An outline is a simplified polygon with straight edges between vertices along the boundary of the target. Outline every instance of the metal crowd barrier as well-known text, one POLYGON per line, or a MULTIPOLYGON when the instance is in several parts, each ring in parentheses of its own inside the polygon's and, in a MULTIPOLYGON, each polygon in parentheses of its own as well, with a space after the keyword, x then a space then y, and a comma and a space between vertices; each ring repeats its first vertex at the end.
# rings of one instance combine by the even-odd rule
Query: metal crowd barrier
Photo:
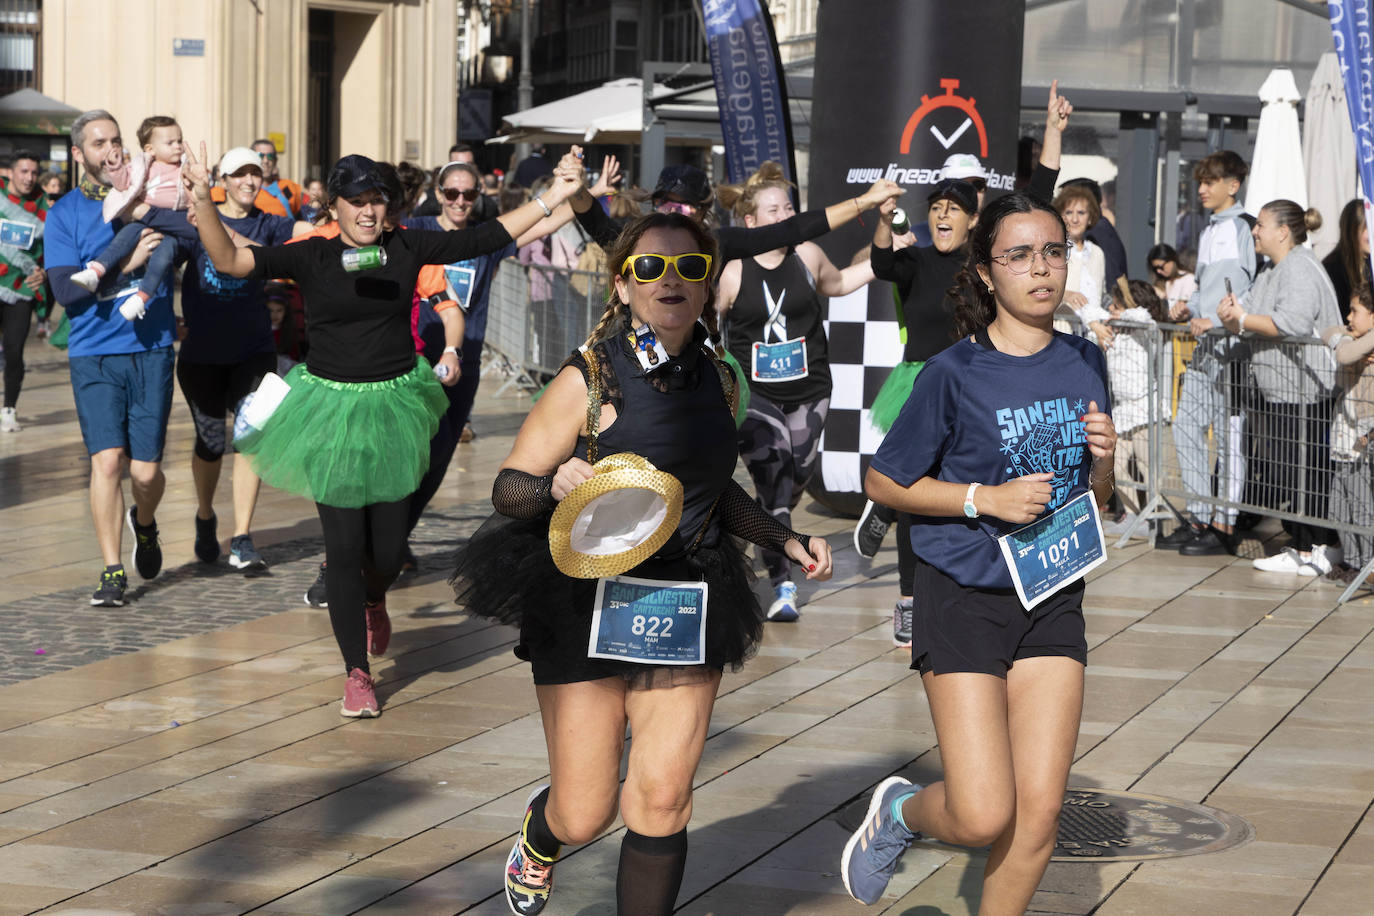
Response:
POLYGON ((483 373, 500 372, 507 377, 497 395, 513 384, 537 390, 585 340, 602 315, 606 300, 606 277, 601 273, 540 265, 524 265, 512 257, 503 261, 493 277, 489 299, 483 373))
MULTIPOLYGON (((1185 515, 1232 525, 1243 512, 1319 529, 1344 548, 1349 561, 1363 566, 1339 599, 1344 604, 1374 571, 1374 478, 1367 433, 1374 428, 1374 403, 1353 388, 1364 363, 1340 370, 1329 347, 1317 338, 1263 338, 1214 330, 1195 340, 1184 325, 1155 325, 1115 321, 1107 323, 1114 338, 1105 351, 1118 437, 1116 480, 1119 498, 1132 516, 1117 542, 1120 547, 1145 524, 1152 543, 1161 520, 1185 515), (1351 419, 1333 441, 1333 419, 1340 410, 1351 419)), ((1092 329, 1073 328, 1095 338, 1092 329)))

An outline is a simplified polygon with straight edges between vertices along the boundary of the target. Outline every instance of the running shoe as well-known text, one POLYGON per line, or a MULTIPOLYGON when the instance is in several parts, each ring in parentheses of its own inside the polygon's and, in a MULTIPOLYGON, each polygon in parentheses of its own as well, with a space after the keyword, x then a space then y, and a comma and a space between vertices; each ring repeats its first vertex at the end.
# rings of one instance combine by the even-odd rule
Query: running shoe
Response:
POLYGON ((893 617, 893 642, 894 646, 910 649, 912 644, 913 606, 911 602, 899 600, 894 606, 893 617))
POLYGON ((383 655, 388 647, 392 631, 392 627, 387 611, 385 598, 377 602, 365 604, 365 611, 368 654, 375 657, 383 655))
POLYGON ((127 521, 129 529, 133 535, 134 544, 132 549, 131 564, 143 579, 150 580, 156 577, 160 572, 163 560, 156 522, 146 526, 139 525, 136 520, 137 508, 132 506, 128 511, 127 521))
POLYGON ((16 409, 12 407, 4 407, 0 409, 0 432, 17 432, 22 430, 22 425, 18 422, 16 409))
POLYGON ((346 684, 344 696, 340 710, 342 716, 353 718, 371 718, 380 716, 379 705, 375 695, 374 682, 371 676, 358 667, 350 671, 346 684))
POLYGON ((327 598, 325 572, 326 562, 321 562, 316 579, 308 589, 304 597, 305 604, 315 608, 327 608, 327 598))
POLYGON ((856 550, 860 555, 869 558, 876 556, 891 525, 895 519, 895 511, 870 500, 865 503, 864 509, 855 527, 853 537, 856 550))
POLYGON ((119 565, 106 567, 102 573, 98 587, 90 601, 91 605, 97 607, 120 607, 124 605, 124 595, 127 588, 127 576, 123 567, 119 565))
POLYGON ((787 581, 775 587, 775 599, 768 608, 766 616, 768 620, 779 622, 793 622, 799 619, 800 615, 797 599, 797 587, 794 582, 787 581))
POLYGON ((890 777, 878 785, 874 792, 864 821, 847 842, 843 852, 841 866, 844 884, 851 897, 867 906, 880 899, 887 887, 905 850, 919 835, 908 830, 893 814, 893 802, 899 797, 918 791, 919 787, 900 777, 890 777))
POLYGON ((250 535, 235 535, 231 540, 229 560, 230 565, 249 574, 265 571, 268 565, 255 547, 250 535))
POLYGON ((195 517, 195 533, 194 552, 198 559, 205 563, 215 563, 222 552, 217 537, 217 517, 213 514, 208 520, 195 517))
POLYGON ((540 913, 547 905, 553 886, 553 868, 558 858, 546 858, 531 848, 526 839, 533 801, 550 787, 543 785, 535 789, 528 798, 520 834, 512 848, 506 864, 505 883, 507 903, 512 912, 520 916, 529 916, 540 913))
POLYGON ((1295 574, 1299 573, 1308 563, 1292 548, 1286 548, 1281 552, 1269 557, 1253 559, 1252 564, 1254 569, 1262 571, 1295 574))

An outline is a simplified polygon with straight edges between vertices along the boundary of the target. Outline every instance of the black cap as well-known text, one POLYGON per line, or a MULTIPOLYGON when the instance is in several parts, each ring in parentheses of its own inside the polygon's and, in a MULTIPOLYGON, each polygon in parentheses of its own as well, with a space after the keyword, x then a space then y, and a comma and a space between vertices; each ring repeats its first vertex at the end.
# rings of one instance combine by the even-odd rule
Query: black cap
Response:
POLYGON ((327 193, 330 198, 352 198, 370 190, 378 190, 386 199, 390 200, 387 184, 378 168, 377 163, 365 156, 354 154, 343 157, 337 161, 330 173, 327 182, 327 193))
POLYGON ((657 185, 652 196, 655 202, 670 196, 696 206, 703 206, 711 200, 712 193, 709 181, 704 172, 690 165, 680 164, 665 167, 660 173, 657 185))
POLYGON ((974 185, 968 181, 961 179, 946 178, 937 183, 927 198, 928 204, 940 199, 946 199, 955 203, 970 214, 978 214, 978 192, 974 185))

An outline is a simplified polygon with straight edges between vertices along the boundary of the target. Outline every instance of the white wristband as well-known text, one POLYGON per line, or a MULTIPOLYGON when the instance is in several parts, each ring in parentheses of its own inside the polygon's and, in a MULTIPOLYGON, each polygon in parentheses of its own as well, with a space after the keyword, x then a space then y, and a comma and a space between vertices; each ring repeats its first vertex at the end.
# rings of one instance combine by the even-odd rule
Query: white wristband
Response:
POLYGON ((451 353, 458 357, 461 362, 461 354, 457 347, 452 346, 448 346, 444 348, 443 353, 447 354, 451 353))
POLYGON ((1242 312, 1239 317, 1238 324, 1238 333, 1244 333, 1245 329, 1245 324, 1246 314, 1242 312))
POLYGON ((546 217, 552 216, 552 211, 540 196, 533 197, 533 201, 538 204, 543 211, 546 217))

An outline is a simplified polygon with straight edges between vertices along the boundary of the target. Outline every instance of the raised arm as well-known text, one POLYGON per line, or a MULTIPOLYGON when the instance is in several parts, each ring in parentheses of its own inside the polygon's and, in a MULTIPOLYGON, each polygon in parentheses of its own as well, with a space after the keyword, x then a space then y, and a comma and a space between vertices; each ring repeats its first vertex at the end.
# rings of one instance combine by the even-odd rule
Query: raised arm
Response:
POLYGON ((220 221, 217 207, 211 198, 207 163, 208 155, 206 144, 201 141, 199 161, 188 148, 182 171, 183 181, 188 190, 195 213, 195 222, 200 241, 217 272, 236 277, 246 277, 253 271, 256 261, 252 249, 236 247, 220 221))
POLYGON ((860 288, 875 279, 871 258, 866 258, 859 262, 843 269, 838 269, 828 258, 819 246, 808 242, 799 247, 798 252, 816 279, 816 290, 822 295, 833 297, 846 295, 860 288))
POLYGON ((1052 81, 1047 108, 1046 123, 1040 156, 1031 176, 1029 192, 1047 202, 1052 200, 1061 164, 1062 136, 1074 108, 1068 99, 1058 94, 1057 79, 1052 81))

